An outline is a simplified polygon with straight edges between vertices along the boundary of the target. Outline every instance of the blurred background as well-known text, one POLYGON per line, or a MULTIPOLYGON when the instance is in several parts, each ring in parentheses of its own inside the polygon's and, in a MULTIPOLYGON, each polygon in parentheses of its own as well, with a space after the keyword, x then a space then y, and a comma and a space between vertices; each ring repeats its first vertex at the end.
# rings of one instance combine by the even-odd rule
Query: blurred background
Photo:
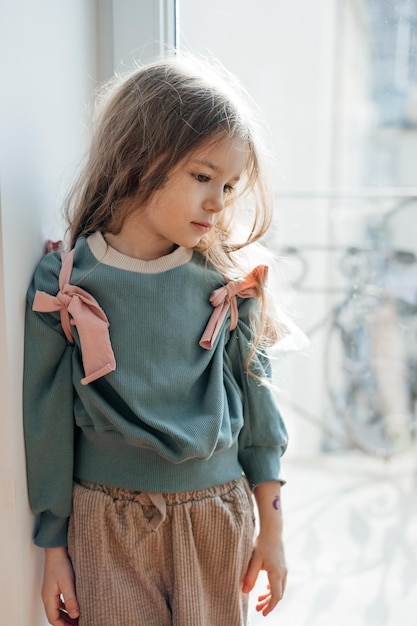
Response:
POLYGON ((243 80, 266 119, 274 158, 272 170, 276 204, 274 230, 265 243, 282 258, 279 265, 289 290, 282 300, 311 341, 309 358, 298 359, 295 368, 277 366, 277 381, 283 390, 288 386, 290 403, 301 419, 294 422, 293 453, 305 454, 357 447, 365 452, 385 456, 409 445, 415 426, 417 355, 416 331, 417 285, 417 3, 413 0, 295 0, 291 3, 268 0, 214 0, 203 14, 199 2, 179 1, 179 47, 218 58, 243 80))
POLYGON ((416 402, 417 392, 417 2, 413 0, 211 0, 209 7, 193 0, 179 0, 178 47, 219 59, 244 82, 266 120, 273 157, 272 168, 276 210, 273 230, 265 243, 279 258, 283 305, 311 342, 308 347, 296 351, 297 341, 273 352, 273 362, 279 400, 290 432, 290 444, 284 463, 289 481, 283 491, 289 575, 287 593, 276 613, 267 618, 257 617, 252 599, 252 623, 289 624, 293 626, 414 626, 417 606, 416 402))
MULTIPOLYGON (((0 422, 0 488, 3 505, 0 526, 2 618, 9 626, 46 623, 40 602, 41 556, 31 545, 33 519, 27 507, 20 402, 24 297, 29 279, 46 239, 63 238, 62 203, 88 144, 95 89, 114 73, 178 49, 217 58, 244 82, 267 124, 275 202, 274 225, 264 243, 277 257, 277 299, 310 342, 305 346, 296 332, 272 353, 275 384, 291 440, 284 462, 288 482, 283 491, 289 580, 284 600, 272 615, 264 619, 255 613, 255 593, 251 603, 251 624, 306 626, 415 626, 417 607, 417 456, 416 444, 417 338, 417 0, 80 0, 0 0, 0 58, 2 82, 0 105, 0 387, 2 418, 0 422)), ((262 591, 266 580, 262 575, 256 590, 262 591)))

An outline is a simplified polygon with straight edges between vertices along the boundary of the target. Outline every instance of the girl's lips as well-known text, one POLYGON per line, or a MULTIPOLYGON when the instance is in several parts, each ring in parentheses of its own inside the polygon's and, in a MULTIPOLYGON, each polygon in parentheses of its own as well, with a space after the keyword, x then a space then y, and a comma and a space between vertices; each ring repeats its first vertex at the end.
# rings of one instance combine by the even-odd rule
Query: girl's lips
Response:
POLYGON ((210 223, 202 222, 192 222, 192 225, 196 227, 198 229, 203 232, 208 232, 210 229, 212 225, 210 223))

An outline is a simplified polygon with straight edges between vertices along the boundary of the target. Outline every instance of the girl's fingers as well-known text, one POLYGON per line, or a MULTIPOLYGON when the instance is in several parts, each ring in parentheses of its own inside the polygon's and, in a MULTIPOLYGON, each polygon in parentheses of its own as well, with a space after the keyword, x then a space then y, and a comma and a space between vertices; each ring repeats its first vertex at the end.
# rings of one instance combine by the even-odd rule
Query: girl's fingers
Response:
MULTIPOLYGON (((61 601, 60 609, 66 612, 71 620, 77 619, 79 616, 79 608, 78 603, 75 596, 74 590, 72 588, 67 594, 63 593, 64 598, 64 602, 61 601)), ((72 621, 68 623, 73 623, 72 621)))
POLYGON ((256 583, 259 572, 261 568, 262 563, 257 559, 254 553, 250 562, 246 573, 244 579, 242 590, 244 593, 248 593, 252 590, 256 583))
POLYGON ((271 591, 271 584, 267 584, 268 592, 258 597, 258 603, 256 606, 256 611, 261 612, 265 616, 269 614, 277 605, 281 599, 282 599, 285 587, 285 578, 282 582, 280 579, 274 582, 273 587, 273 591, 271 591))

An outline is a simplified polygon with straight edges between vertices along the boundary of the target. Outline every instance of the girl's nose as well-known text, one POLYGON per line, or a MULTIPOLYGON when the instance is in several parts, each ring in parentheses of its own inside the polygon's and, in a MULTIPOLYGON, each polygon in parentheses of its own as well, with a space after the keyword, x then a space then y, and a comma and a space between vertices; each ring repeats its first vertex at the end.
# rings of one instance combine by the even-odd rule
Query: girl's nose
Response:
POLYGON ((223 195, 219 196, 213 194, 204 201, 203 207, 205 211, 212 213, 216 213, 222 211, 224 208, 224 200, 223 195))

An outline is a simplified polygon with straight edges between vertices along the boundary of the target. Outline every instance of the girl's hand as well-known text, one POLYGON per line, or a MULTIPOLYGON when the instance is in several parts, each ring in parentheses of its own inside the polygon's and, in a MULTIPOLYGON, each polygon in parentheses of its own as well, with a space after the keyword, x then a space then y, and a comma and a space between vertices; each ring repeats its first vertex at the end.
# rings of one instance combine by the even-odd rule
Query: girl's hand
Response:
POLYGON ((262 569, 267 572, 268 580, 267 591, 265 594, 258 597, 258 603, 255 609, 266 616, 275 608, 283 596, 285 588, 287 573, 283 546, 279 536, 275 535, 270 537, 266 534, 261 533, 256 540, 253 554, 247 571, 244 579, 243 592, 247 593, 251 591, 255 585, 259 573, 262 569))
POLYGON ((250 592, 255 585, 259 573, 262 569, 267 572, 268 580, 267 592, 259 597, 256 609, 266 616, 274 609, 283 596, 286 584, 287 570, 282 539, 282 518, 280 489, 281 485, 276 480, 258 485, 255 489, 254 493, 259 515, 260 532, 255 542, 254 549, 243 583, 243 592, 250 592))
POLYGON ((74 626, 78 624, 79 610, 79 606, 75 595, 74 574, 72 566, 65 547, 49 548, 45 549, 45 560, 44 577, 42 591, 42 598, 44 605, 47 618, 49 622, 52 626, 63 626, 69 624, 74 626))

